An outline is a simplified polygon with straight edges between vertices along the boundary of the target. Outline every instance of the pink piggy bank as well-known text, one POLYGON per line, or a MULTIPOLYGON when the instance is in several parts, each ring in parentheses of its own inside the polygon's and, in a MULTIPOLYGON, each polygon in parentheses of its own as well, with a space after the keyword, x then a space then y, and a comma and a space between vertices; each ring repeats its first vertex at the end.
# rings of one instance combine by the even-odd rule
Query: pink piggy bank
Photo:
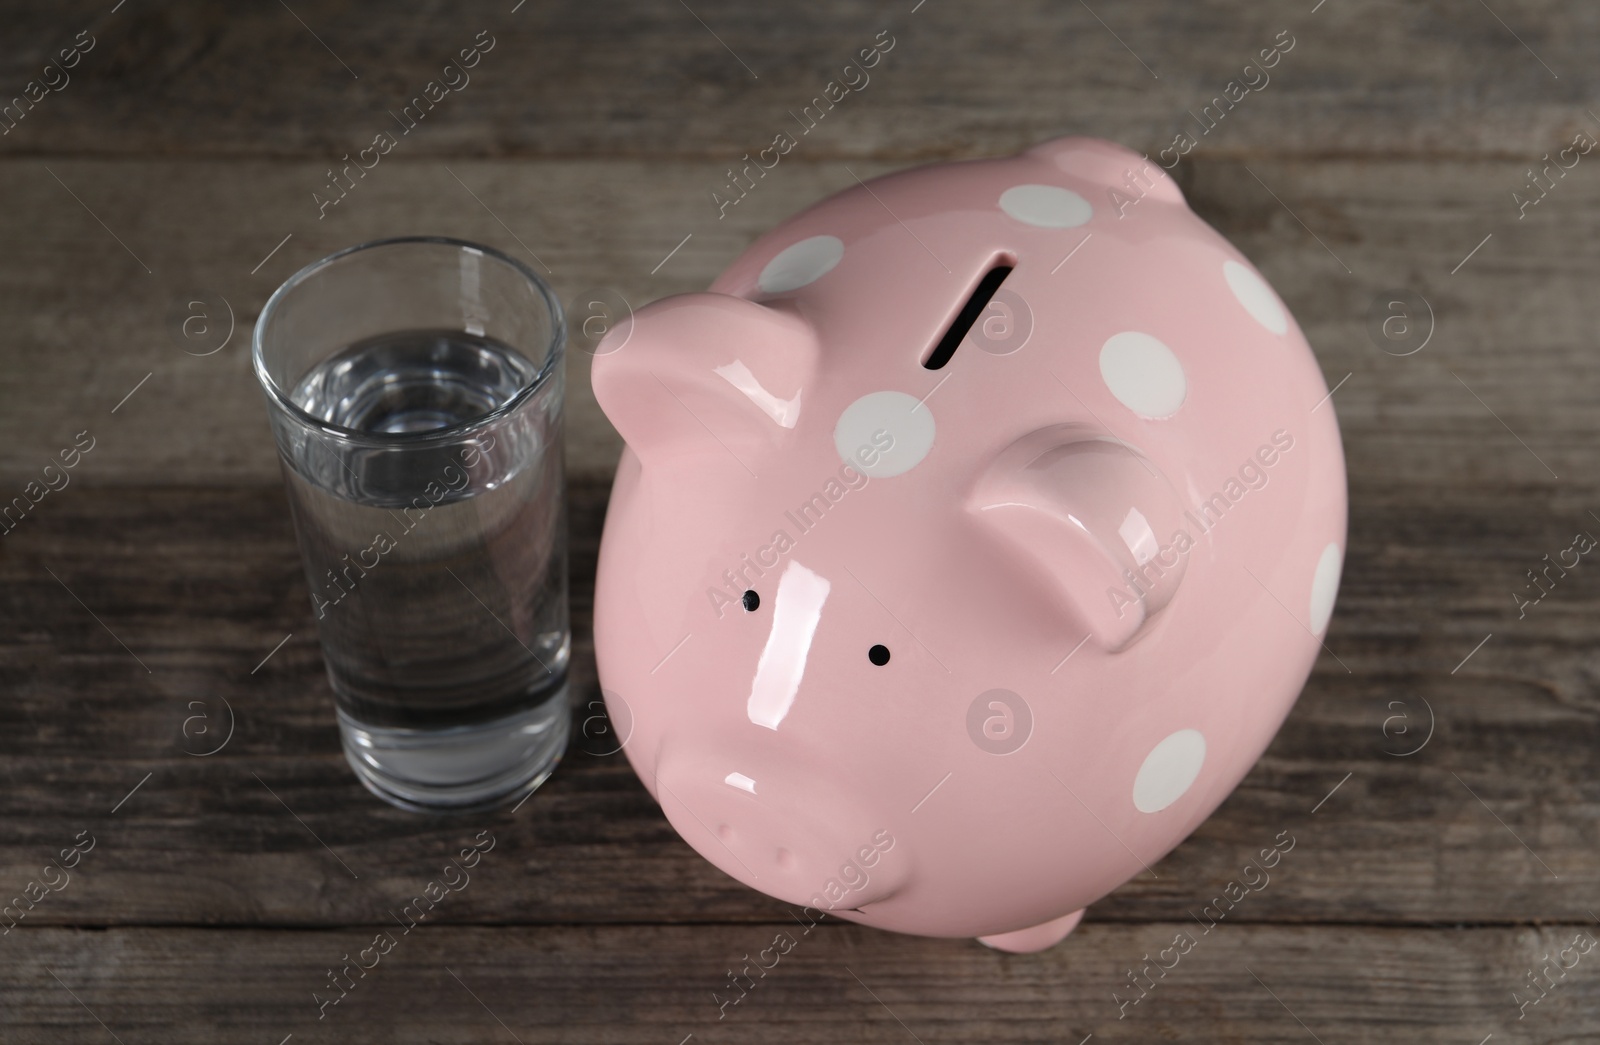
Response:
POLYGON ((625 440, 604 531, 596 588, 595 643, 601 684, 631 763, 682 838, 725 873, 776 898, 896 932, 979 939, 1004 951, 1040 950, 1067 935, 1089 904, 1161 859, 1223 801, 1265 749, 1311 671, 1338 592, 1346 527, 1345 470, 1335 412, 1314 355, 1280 299, 1244 257, 1188 209, 1173 180, 1140 156, 1104 141, 1065 137, 1008 158, 927 166, 860 183, 805 210, 757 240, 704 292, 655 301, 602 342, 592 370, 596 398, 625 440))

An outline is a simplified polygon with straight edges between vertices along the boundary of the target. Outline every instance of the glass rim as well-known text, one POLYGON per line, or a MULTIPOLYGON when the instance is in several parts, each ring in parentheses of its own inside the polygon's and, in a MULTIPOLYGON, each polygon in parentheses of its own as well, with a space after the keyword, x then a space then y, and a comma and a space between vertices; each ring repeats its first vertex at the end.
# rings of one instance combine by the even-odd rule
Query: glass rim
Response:
POLYGON ((298 423, 347 440, 379 447, 414 446, 456 441, 489 426, 515 411, 546 384, 551 374, 564 357, 566 326, 564 311, 551 286, 526 264, 496 248, 453 237, 426 235, 409 235, 366 241, 331 253, 302 267, 282 283, 265 302, 254 326, 251 344, 252 366, 258 381, 272 403, 283 410, 298 423), (288 294, 339 260, 356 253, 387 247, 419 245, 446 246, 478 253, 505 264, 525 279, 536 291, 547 307, 552 329, 545 360, 529 381, 501 405, 475 418, 420 432, 380 433, 351 428, 316 417, 297 405, 269 372, 264 357, 263 332, 269 320, 282 305, 288 294))

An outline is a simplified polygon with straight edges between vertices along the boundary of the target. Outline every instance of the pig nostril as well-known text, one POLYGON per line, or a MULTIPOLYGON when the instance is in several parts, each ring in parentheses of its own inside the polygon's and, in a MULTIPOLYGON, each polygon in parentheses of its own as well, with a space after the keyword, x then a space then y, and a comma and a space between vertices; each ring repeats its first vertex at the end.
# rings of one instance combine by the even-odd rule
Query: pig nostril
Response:
POLYGON ((795 858, 788 849, 779 847, 776 852, 776 862, 779 867, 786 870, 792 869, 796 863, 795 858))

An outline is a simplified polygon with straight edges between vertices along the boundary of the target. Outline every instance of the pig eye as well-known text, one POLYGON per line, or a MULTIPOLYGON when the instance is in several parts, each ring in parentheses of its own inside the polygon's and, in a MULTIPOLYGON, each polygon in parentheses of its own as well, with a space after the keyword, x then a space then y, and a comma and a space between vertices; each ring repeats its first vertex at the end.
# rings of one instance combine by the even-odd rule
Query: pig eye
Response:
POLYGON ((868 650, 868 657, 872 664, 879 666, 887 664, 890 658, 890 652, 887 647, 881 644, 875 644, 868 650))
POLYGON ((760 598, 758 594, 755 590, 751 589, 744 592, 742 598, 743 607, 749 612, 753 612, 759 608, 760 602, 760 598))

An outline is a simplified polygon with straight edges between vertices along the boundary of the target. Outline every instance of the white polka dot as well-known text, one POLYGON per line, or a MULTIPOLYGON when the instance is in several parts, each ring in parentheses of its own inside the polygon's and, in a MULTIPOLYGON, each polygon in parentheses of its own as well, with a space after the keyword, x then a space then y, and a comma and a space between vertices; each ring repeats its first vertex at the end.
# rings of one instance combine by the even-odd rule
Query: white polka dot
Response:
POLYGON ((834 268, 844 256, 844 246, 841 240, 831 235, 822 235, 804 239, 786 248, 769 261, 762 271, 758 281, 761 290, 768 293, 781 293, 791 291, 810 284, 834 268))
POLYGON ((1247 266, 1231 259, 1224 262, 1223 269, 1226 281, 1237 299, 1255 320, 1272 333, 1282 335, 1288 331, 1288 315, 1275 293, 1263 279, 1247 266))
POLYGON ((1145 813, 1155 813, 1169 807, 1187 792, 1199 775, 1205 759, 1206 743, 1202 734, 1194 729, 1184 729, 1167 736, 1150 751, 1139 770, 1134 783, 1133 800, 1136 808, 1145 813))
POLYGON ((1069 228, 1083 225, 1091 219, 1094 210, 1089 202, 1076 193, 1060 187, 1036 184, 1026 184, 1012 187, 1003 192, 999 199, 1000 208, 1010 216, 1027 224, 1047 228, 1069 228))
POLYGON ((846 463, 873 478, 884 478, 902 474, 917 465, 929 453, 935 438, 935 424, 930 408, 911 395, 896 391, 879 391, 861 397, 844 410, 835 427, 834 437, 837 451, 846 463))
POLYGON ((1316 566, 1310 592, 1310 624, 1313 634, 1321 634, 1329 624, 1339 586, 1342 564, 1342 553, 1337 544, 1331 543, 1323 551, 1316 566))
POLYGON ((1108 388, 1116 398, 1131 410, 1145 418, 1160 419, 1173 415, 1184 402, 1187 390, 1186 375, 1176 355, 1161 341, 1143 332, 1125 331, 1113 336, 1104 343, 1100 355, 1100 371, 1108 388))

